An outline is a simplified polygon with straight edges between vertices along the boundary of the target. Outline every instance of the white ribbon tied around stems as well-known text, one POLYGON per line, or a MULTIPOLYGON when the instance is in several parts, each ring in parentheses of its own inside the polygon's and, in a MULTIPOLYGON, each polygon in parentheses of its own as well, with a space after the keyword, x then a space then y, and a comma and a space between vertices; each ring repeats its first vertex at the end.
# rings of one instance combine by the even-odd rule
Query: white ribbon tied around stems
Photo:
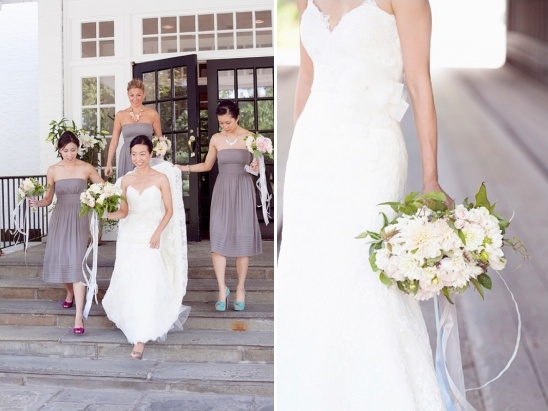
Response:
POLYGON ((82 262, 82 270, 87 288, 85 305, 83 311, 83 317, 87 319, 94 298, 97 305, 98 304, 97 295, 98 292, 97 279, 98 243, 99 223, 98 213, 94 210, 92 213, 90 223, 90 231, 92 240, 86 252, 82 262), (93 251, 92 267, 89 266, 87 262, 88 257, 93 251))
POLYGON ((481 386, 476 388, 465 389, 464 384, 458 328, 457 317, 455 305, 450 303, 443 297, 440 302, 436 295, 434 299, 437 333, 437 337, 435 363, 437 378, 441 389, 443 398, 447 411, 475 411, 474 407, 466 400, 465 392, 482 389, 491 383, 497 380, 506 372, 513 362, 517 354, 521 336, 521 317, 518 305, 516 300, 508 285, 499 272, 495 270, 501 279, 510 294, 516 309, 518 324, 517 337, 513 353, 507 364, 498 375, 481 386))
POLYGON ((270 203, 272 195, 268 193, 265 168, 264 156, 260 156, 258 159, 259 163, 259 178, 257 179, 256 186, 260 193, 261 202, 263 217, 266 226, 269 224, 269 220, 270 214, 269 215, 270 203))
POLYGON ((27 249, 29 240, 29 236, 30 216, 29 210, 30 206, 28 198, 25 197, 21 199, 12 212, 12 218, 14 223, 15 229, 13 234, 19 233, 23 235, 24 239, 24 246, 25 254, 27 249), (23 229, 20 225, 19 215, 23 210, 23 218, 25 222, 25 226, 23 229))

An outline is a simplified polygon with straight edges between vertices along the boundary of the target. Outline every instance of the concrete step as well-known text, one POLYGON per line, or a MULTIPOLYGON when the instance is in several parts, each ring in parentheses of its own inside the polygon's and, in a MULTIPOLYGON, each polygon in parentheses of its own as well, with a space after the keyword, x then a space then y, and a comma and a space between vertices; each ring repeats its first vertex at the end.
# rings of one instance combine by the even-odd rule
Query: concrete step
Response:
MULTIPOLYGON (((28 380, 25 385, 4 383, 0 383, 0 402, 4 410, 45 411, 105 410, 116 411, 142 411, 149 410, 178 411, 182 410, 262 411, 274 411, 274 401, 272 397, 253 395, 232 395, 201 393, 192 393, 184 391, 174 392, 151 390, 143 390, 143 385, 139 384, 137 390, 130 387, 122 389, 103 388, 93 389, 88 387, 84 388, 74 388, 63 385, 59 386, 36 384, 34 380, 28 380)), ((52 378, 52 383, 57 382, 52 378)))
POLYGON ((39 385, 93 389, 110 389, 171 391, 172 392, 183 391, 238 395, 273 395, 273 364, 225 363, 227 364, 147 360, 146 347, 144 359, 140 361, 129 359, 92 359, 46 356, 33 356, 0 354, 0 382, 18 383, 22 385, 39 385))
MULTIPOLYGON (((42 278, 42 262, 34 264, 27 264, 23 261, 11 263, 6 263, 3 256, 0 260, 0 278, 15 278, 19 279, 28 278, 42 278)), ((273 280, 274 276, 274 267, 262 267, 250 266, 247 275, 247 279, 266 279, 273 280)), ((188 276, 189 279, 215 279, 215 274, 212 267, 203 266, 201 267, 189 267, 188 276)), ((97 272, 97 279, 110 279, 113 271, 113 264, 111 265, 99 265, 97 272)), ((227 265, 225 276, 228 279, 237 279, 236 269, 227 265)))
MULTIPOLYGON (((273 363, 273 331, 250 331, 244 332, 186 329, 182 331, 169 332, 165 342, 149 342, 146 346, 144 358, 165 361, 205 362, 218 363, 273 363)), ((132 347, 119 329, 87 328, 84 335, 75 335, 71 328, 63 327, 33 326, 0 326, 0 354, 66 357, 75 357, 93 359, 127 359, 132 347)))
MULTIPOLYGON (((63 301, 66 295, 63 284, 46 283, 40 278, 0 278, 0 299, 23 299, 54 300, 63 301)), ((190 279, 187 286, 187 293, 184 300, 192 301, 215 302, 218 296, 217 291, 217 282, 213 279, 190 279)), ((246 301, 249 303, 273 303, 273 299, 274 287, 273 280, 255 279, 248 279, 246 282, 246 301)), ((98 297, 102 299, 110 283, 110 279, 98 279, 99 290, 98 297)), ((236 280, 227 280, 227 285, 231 290, 235 290, 237 284, 236 280)))
MULTIPOLYGON (((189 301, 185 299, 183 304, 191 306, 192 309, 184 329, 199 329, 235 331, 273 331, 273 325, 274 309, 273 304, 247 303, 244 311, 233 311, 230 299, 228 309, 223 312, 216 311, 213 303, 208 303, 189 301)), ((15 299, 0 299, 0 325, 41 326, 73 327, 74 318, 74 308, 68 309, 63 309, 58 301, 15 299)), ((101 305, 93 304, 88 317, 85 323, 86 333, 93 328, 115 328, 114 324, 108 319, 101 305)))

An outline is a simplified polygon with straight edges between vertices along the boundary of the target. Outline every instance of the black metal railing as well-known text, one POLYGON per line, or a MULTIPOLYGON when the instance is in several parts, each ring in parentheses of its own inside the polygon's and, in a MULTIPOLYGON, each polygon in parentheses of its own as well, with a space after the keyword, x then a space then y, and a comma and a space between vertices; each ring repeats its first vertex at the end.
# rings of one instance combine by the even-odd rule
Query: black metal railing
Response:
MULTIPOLYGON (((13 212, 18 203, 17 189, 23 180, 30 177, 37 179, 42 185, 46 184, 46 175, 32 175, 30 176, 20 176, 0 177, 0 249, 6 248, 20 243, 24 243, 25 239, 22 234, 16 232, 13 220, 13 212)), ((29 242, 36 241, 40 241, 43 237, 47 236, 48 230, 48 209, 45 207, 39 207, 35 213, 30 209, 29 220, 29 242)), ((23 227, 26 223, 24 220, 19 223, 23 227)), ((23 207, 27 207, 26 202, 23 207)))

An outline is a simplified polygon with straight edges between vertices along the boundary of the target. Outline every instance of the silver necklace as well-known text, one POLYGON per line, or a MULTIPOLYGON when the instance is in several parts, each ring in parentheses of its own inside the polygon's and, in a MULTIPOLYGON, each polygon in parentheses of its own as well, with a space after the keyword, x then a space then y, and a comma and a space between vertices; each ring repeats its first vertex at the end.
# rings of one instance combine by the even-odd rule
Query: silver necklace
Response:
POLYGON ((227 144, 231 146, 235 144, 238 140, 238 133, 236 133, 236 136, 234 140, 233 141, 229 141, 228 138, 228 132, 226 136, 225 135, 225 140, 227 144))
POLYGON ((138 113, 134 113, 132 109, 131 110, 129 113, 132 119, 136 122, 138 122, 144 110, 144 108, 142 108, 138 113))

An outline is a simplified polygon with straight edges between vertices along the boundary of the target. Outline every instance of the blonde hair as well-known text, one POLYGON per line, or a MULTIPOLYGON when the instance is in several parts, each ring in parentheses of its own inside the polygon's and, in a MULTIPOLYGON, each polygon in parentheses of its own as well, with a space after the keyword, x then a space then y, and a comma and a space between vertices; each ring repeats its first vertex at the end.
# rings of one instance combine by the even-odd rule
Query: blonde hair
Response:
POLYGON ((140 79, 132 79, 129 83, 128 81, 127 90, 128 91, 131 89, 135 88, 139 89, 143 91, 143 94, 145 91, 145 87, 143 81, 140 79))

